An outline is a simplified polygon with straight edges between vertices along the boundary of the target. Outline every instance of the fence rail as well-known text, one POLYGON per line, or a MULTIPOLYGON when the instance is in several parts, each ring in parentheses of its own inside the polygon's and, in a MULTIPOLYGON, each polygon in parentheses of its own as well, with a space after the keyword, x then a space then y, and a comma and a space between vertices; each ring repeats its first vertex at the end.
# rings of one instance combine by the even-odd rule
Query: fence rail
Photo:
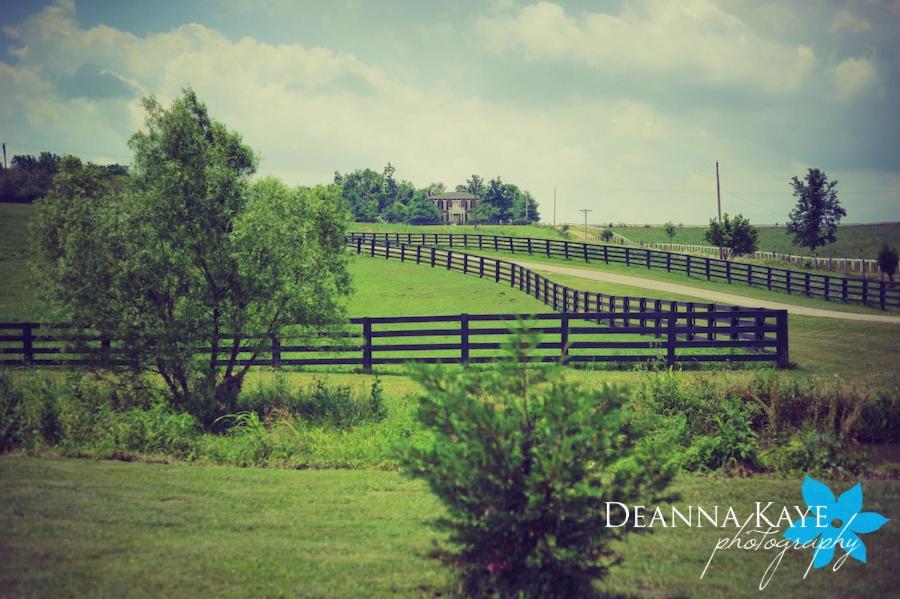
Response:
MULTIPOLYGON (((880 275, 881 271, 878 260, 861 258, 825 257, 789 254, 766 251, 753 251, 748 257, 760 260, 774 260, 801 265, 807 264, 811 268, 836 272, 841 272, 847 275, 851 273, 858 273, 862 275, 880 275)), ((676 243, 672 242, 649 242, 632 240, 610 230, 613 240, 620 244, 657 249, 666 251, 698 253, 714 255, 718 256, 720 252, 719 248, 714 246, 676 243)), ((589 239, 600 240, 600 234, 589 233, 589 239)), ((726 253, 730 253, 729 248, 722 248, 726 253)), ((900 269, 900 260, 897 267, 900 269)))
MULTIPOLYGON (((734 309, 724 310, 690 309, 682 303, 671 310, 641 312, 617 311, 566 312, 546 314, 464 314, 436 316, 369 317, 351 319, 344 330, 302 337, 225 334, 221 337, 239 345, 237 364, 268 367, 324 365, 354 365, 368 371, 374 366, 412 362, 441 363, 484 363, 499 360, 504 354, 500 351, 512 328, 518 326, 540 334, 540 342, 526 357, 526 362, 625 363, 660 361, 670 365, 703 362, 773 362, 782 367, 788 364, 787 312, 761 309, 734 309)), ((87 366, 104 367, 128 364, 129 355, 127 344, 65 324, 0 323, 0 366, 87 366)), ((209 355, 210 349, 197 349, 197 356, 209 355)), ((228 361, 220 360, 217 365, 224 366, 228 361)))
POLYGON ((406 246, 408 251, 426 253, 431 246, 458 247, 534 255, 590 262, 614 263, 650 269, 663 269, 669 272, 678 272, 712 281, 721 281, 845 303, 852 303, 881 308, 900 307, 900 285, 892 282, 867 280, 863 278, 841 277, 685 254, 635 247, 588 243, 564 240, 462 233, 363 233, 353 232, 348 234, 348 243, 360 252, 366 242, 394 247, 406 246))

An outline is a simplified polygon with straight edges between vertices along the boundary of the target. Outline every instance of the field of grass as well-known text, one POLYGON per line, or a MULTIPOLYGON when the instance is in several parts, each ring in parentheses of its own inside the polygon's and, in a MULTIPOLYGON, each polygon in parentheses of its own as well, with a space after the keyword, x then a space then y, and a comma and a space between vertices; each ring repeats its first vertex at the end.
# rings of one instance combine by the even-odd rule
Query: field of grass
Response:
MULTIPOLYGON (((0 457, 0 596, 338 596, 437 595, 454 591, 448 571, 426 556, 435 534, 426 523, 441 514, 441 507, 423 485, 388 471, 295 471, 89 461, 5 456, 0 457)), ((611 594, 651 596, 756 596, 758 583, 775 552, 720 550, 702 582, 699 575, 723 530, 683 528, 656 529, 653 534, 634 536, 617 547, 624 559, 600 590, 611 594)), ((766 591, 787 596, 887 596, 900 585, 900 571, 894 565, 900 556, 900 530, 893 522, 866 538, 868 564, 849 560, 839 571, 817 570, 803 581, 809 553, 788 552, 766 591)), ((749 480, 682 476, 674 484, 682 505, 733 505, 740 513, 751 513, 754 501, 773 501, 778 505, 800 503, 800 480, 757 479, 749 480)), ((893 518, 900 498, 898 481, 865 481, 865 507, 893 518)), ((836 483, 832 488, 843 489, 849 483, 836 483)))
MULTIPOLYGON (((894 247, 900 248, 900 222, 887 224, 845 224, 839 226, 834 243, 818 249, 817 254, 822 257, 860 258, 875 259, 881 244, 886 242, 894 247)), ((609 228, 614 232, 635 242, 674 243, 700 245, 710 245, 704 238, 706 226, 678 226, 674 238, 670 240, 661 226, 645 227, 641 226, 609 227, 599 225, 591 227, 594 233, 609 228)), ((794 245, 791 237, 783 226, 774 227, 761 225, 759 229, 759 250, 798 255, 811 255, 808 249, 794 245)))
POLYGON ((348 229, 359 232, 418 233, 440 233, 500 235, 507 236, 563 239, 564 237, 561 232, 547 225, 431 225, 417 226, 402 224, 353 222, 348 229))

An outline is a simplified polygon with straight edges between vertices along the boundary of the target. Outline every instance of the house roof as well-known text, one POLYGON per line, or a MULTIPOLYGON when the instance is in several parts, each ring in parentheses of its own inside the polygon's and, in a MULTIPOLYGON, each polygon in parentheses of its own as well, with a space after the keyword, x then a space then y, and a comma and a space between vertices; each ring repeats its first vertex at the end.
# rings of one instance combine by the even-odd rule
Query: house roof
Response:
POLYGON ((467 192, 443 192, 433 195, 428 195, 429 199, 435 200, 440 199, 476 199, 476 196, 474 194, 467 192))

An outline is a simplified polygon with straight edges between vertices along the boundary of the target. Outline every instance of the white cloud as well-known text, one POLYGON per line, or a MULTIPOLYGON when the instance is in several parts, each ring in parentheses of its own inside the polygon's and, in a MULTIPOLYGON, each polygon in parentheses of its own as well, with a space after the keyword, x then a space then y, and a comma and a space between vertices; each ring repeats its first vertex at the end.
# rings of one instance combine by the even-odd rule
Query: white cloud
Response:
MULTIPOLYGON (((251 146, 262 154, 261 174, 274 174, 295 185, 328 182, 335 171, 394 163, 400 176, 421 185, 438 180, 452 186, 476 171, 487 178, 499 175, 530 190, 542 202, 544 216, 549 218, 554 187, 559 187, 559 220, 577 219, 579 208, 593 208, 597 221, 706 222, 715 192, 709 178, 716 158, 721 160, 735 189, 765 189, 783 185, 790 173, 784 166, 796 158, 766 144, 764 134, 754 141, 712 130, 706 114, 691 114, 646 98, 583 93, 539 103, 487 96, 475 76, 471 87, 416 85, 413 69, 384 69, 353 54, 295 43, 269 44, 247 36, 235 41, 208 27, 189 23, 158 34, 139 36, 106 26, 79 27, 71 3, 55 4, 6 33, 16 48, 12 64, 0 63, 0 117, 7 140, 75 150, 86 158, 128 160, 127 138, 142 124, 143 112, 137 94, 154 94, 167 103, 188 83, 208 105, 212 116, 240 132, 251 146), (71 82, 83 72, 113 75, 135 91, 135 96, 78 94, 63 93, 60 81, 71 82), (685 195, 660 194, 660 189, 687 190, 685 195)), ((762 40, 738 20, 703 2, 681 9, 665 4, 650 16, 629 10, 617 16, 593 14, 577 21, 549 3, 510 11, 512 20, 495 17, 519 33, 491 38, 498 47, 514 48, 531 60, 569 59, 574 48, 590 64, 637 69, 651 81, 656 72, 697 73, 708 82, 748 81, 771 90, 783 91, 814 62, 796 58, 804 50, 762 40), (766 74, 752 56, 760 55, 776 74, 766 74), (594 36, 604 30, 611 36, 598 46, 594 36), (557 36, 546 36, 542 27, 552 27, 557 36), (734 50, 722 49, 730 35, 734 50), (645 36, 628 42, 626 33, 645 36)), ((850 97, 871 85, 853 64, 834 68, 835 83, 850 97)), ((772 220, 770 213, 758 213, 754 221, 772 220)), ((464 69, 471 66, 464 60, 448 67, 464 69)))
POLYGON ((847 101, 856 97, 873 87, 876 82, 876 70, 872 61, 863 57, 846 59, 835 66, 832 71, 832 76, 836 90, 836 97, 842 101, 847 101))
POLYGON ((833 16, 830 32, 835 33, 839 33, 843 32, 855 34, 866 32, 872 29, 871 23, 866 19, 855 15, 845 10, 841 10, 833 16))
POLYGON ((814 66, 815 60, 812 50, 804 45, 789 46, 761 37, 737 17, 706 0, 688 0, 681 2, 656 0, 646 4, 645 11, 627 3, 620 14, 589 12, 578 18, 572 17, 559 5, 544 1, 529 5, 514 14, 479 18, 477 24, 478 30, 491 47, 501 52, 522 53, 527 60, 555 60, 581 63, 600 68, 622 72, 635 69, 659 73, 675 69, 687 77, 714 84, 747 83, 771 92, 785 92, 797 89, 814 66))

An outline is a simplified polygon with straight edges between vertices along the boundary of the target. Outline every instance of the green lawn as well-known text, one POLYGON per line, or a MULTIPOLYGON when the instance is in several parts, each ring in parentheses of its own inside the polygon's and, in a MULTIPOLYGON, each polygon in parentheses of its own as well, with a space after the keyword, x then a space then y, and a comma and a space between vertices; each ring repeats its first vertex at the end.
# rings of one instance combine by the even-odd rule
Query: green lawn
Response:
MULTIPOLYGON (((845 224, 838 227, 836 242, 819 249, 817 255, 825 257, 862 258, 875 259, 882 243, 886 242, 895 247, 900 248, 900 222, 886 224, 845 224)), ((644 227, 640 226, 632 226, 620 227, 616 226, 609 229, 635 242, 675 243, 701 245, 709 245, 704 237, 706 226, 685 226, 677 227, 675 237, 670 240, 661 226, 644 227)), ((759 226, 759 250, 799 255, 811 255, 809 249, 794 245, 791 237, 783 226, 759 226)), ((597 232, 610 227, 598 226, 592 229, 597 232)))
MULTIPOLYGON (((649 269, 637 263, 631 266, 614 263, 608 264, 596 261, 588 262, 574 258, 568 261, 563 258, 555 257, 548 258, 538 252, 530 255, 526 253, 516 253, 470 248, 464 251, 470 253, 507 259, 511 258, 529 262, 552 264, 582 269, 595 269, 601 271, 652 280, 673 283, 746 297, 748 306, 752 306, 754 298, 801 306, 806 306, 831 310, 875 314, 886 314, 877 308, 820 299, 758 287, 751 287, 737 282, 730 284, 724 281, 706 280, 701 268, 697 267, 698 274, 693 274, 689 277, 684 272, 667 272, 663 269, 655 268, 649 269)), ((594 282, 598 287, 589 289, 610 294, 624 295, 623 288, 627 287, 627 294, 635 296, 660 297, 652 294, 651 290, 637 286, 624 286, 608 283, 594 282)), ((579 281, 578 285, 567 283, 580 289, 591 282, 573 278, 569 281, 579 281)), ((687 295, 681 298, 666 294, 663 299, 687 299, 687 295)), ((561 281, 559 274, 551 273, 548 278, 561 281)), ((896 309, 891 309, 887 313, 896 314, 896 309)))
MULTIPOLYGON (((453 590, 449 572, 426 556, 435 535, 426 523, 441 513, 441 507, 424 486, 390 471, 301 471, 47 459, 6 455, 0 458, 0 597, 39 596, 415 596, 443 594, 453 590)), ((601 588, 606 592, 635 596, 758 596, 757 583, 775 553, 733 550, 719 552, 702 582, 698 577, 722 531, 708 528, 668 528, 630 539, 618 547, 624 561, 601 588)), ((900 571, 894 565, 900 556, 900 529, 894 521, 865 538, 869 562, 865 566, 850 559, 839 571, 818 570, 802 581, 809 553, 787 554, 766 592, 775 596, 888 596, 900 586, 900 571)), ((732 505, 746 514, 757 500, 801 506, 800 479, 721 479, 683 476, 675 484, 682 505, 732 505)), ((865 507, 895 519, 900 498, 898 481, 865 481, 865 507)), ((838 483, 833 488, 842 489, 850 483, 838 483)))

